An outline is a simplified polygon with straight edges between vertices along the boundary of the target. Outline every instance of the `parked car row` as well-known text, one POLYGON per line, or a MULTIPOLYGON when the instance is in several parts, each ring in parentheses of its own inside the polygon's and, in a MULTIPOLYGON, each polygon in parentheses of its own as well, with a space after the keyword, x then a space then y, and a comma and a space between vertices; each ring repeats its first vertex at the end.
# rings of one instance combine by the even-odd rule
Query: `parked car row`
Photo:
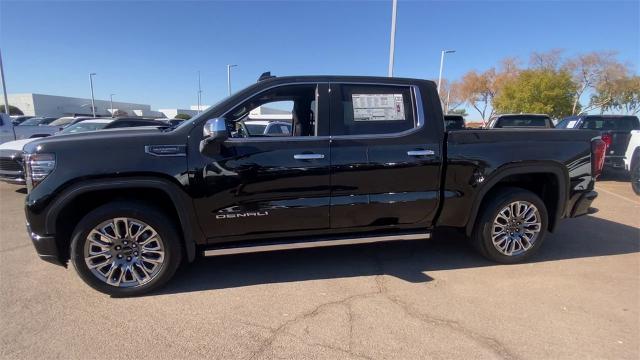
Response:
MULTIPOLYGON (((52 136, 82 133, 101 130, 136 127, 150 126, 161 127, 166 127, 170 125, 165 122, 150 119, 138 118, 84 118, 61 118, 57 120, 63 120, 68 125, 52 136)), ((38 139, 36 138, 28 138, 18 140, 10 141, 0 144, 0 180, 9 183, 23 185, 27 182, 24 174, 24 170, 22 154, 24 145, 38 139)))

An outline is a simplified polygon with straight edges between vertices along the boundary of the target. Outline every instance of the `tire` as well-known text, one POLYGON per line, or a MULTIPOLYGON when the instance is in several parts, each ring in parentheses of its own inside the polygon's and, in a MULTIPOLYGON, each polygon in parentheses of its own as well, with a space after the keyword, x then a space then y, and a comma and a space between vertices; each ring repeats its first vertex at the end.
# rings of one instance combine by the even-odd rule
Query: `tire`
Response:
POLYGON ((640 196, 640 150, 636 149, 633 154, 630 170, 630 177, 632 188, 635 194, 640 196))
POLYGON ((164 213, 148 205, 131 202, 118 201, 103 205, 88 213, 77 225, 72 235, 71 249, 71 262, 82 280, 96 290, 115 297, 138 296, 160 288, 170 280, 181 262, 182 250, 179 234, 171 220, 164 213), (92 254, 91 258, 84 259, 92 254))
POLYGON ((534 255, 541 246, 547 232, 548 220, 548 213, 544 202, 535 194, 527 190, 516 188, 505 188, 494 192, 491 199, 483 205, 483 209, 475 224, 471 238, 471 242, 478 252, 486 258, 492 261, 505 264, 510 264, 522 262, 534 255), (520 221, 505 221, 517 201, 523 207, 514 207, 523 210, 521 216, 515 216, 513 220, 522 219, 528 220, 530 222, 520 221), (497 245, 494 245, 493 236, 494 231, 503 235, 496 235, 497 245), (532 205, 533 207, 526 210, 524 206, 532 205), (536 220, 534 224, 531 214, 535 216, 536 220))

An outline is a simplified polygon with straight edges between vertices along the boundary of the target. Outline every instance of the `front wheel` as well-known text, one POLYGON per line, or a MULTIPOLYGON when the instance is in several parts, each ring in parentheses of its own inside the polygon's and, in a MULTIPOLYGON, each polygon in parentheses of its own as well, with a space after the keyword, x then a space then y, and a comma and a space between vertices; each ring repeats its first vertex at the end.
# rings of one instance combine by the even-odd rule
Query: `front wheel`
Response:
POLYGON ((495 193, 490 201, 483 205, 483 210, 475 225, 471 241, 475 248, 484 256, 493 261, 501 263, 517 263, 525 260, 534 254, 540 247, 546 234, 548 219, 547 210, 544 203, 535 193, 519 188, 505 188, 495 193))
POLYGON ((92 211, 83 218, 77 226, 73 234, 71 246, 71 260, 79 276, 94 289, 113 296, 134 296, 143 294, 158 288, 166 283, 174 274, 180 262, 181 256, 181 248, 178 234, 172 222, 161 212, 149 206, 128 202, 114 202, 102 206, 92 211))

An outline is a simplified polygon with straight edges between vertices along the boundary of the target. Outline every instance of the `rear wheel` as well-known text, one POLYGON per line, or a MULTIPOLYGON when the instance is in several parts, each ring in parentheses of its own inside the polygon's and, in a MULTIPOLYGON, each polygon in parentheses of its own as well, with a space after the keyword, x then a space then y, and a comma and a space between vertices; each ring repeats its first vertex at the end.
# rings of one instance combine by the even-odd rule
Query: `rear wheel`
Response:
POLYGON ((506 188, 497 192, 489 202, 483 205, 483 210, 474 228, 472 239, 473 245, 482 255, 491 260, 501 263, 515 263, 523 261, 530 257, 539 249, 545 236, 548 222, 547 210, 541 199, 535 194, 527 190, 516 188, 506 188))
POLYGON ((77 226, 74 232, 71 247, 71 259, 76 270, 82 279, 96 290, 115 296, 135 296, 154 290, 165 284, 174 274, 181 260, 181 248, 178 234, 171 221, 161 212, 149 206, 127 202, 113 202, 97 208, 84 217, 77 226))

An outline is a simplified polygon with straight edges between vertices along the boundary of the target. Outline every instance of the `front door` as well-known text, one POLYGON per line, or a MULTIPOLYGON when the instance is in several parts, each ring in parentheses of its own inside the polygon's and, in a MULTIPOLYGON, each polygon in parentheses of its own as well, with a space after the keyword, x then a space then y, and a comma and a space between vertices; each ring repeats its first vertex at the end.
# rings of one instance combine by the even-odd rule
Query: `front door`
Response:
POLYGON ((330 168, 329 138, 324 127, 328 128, 328 84, 302 84, 298 85, 285 85, 265 91, 239 105, 225 116, 231 137, 221 145, 220 154, 214 158, 206 158, 203 179, 206 194, 194 202, 201 217, 200 223, 211 243, 252 238, 294 235, 308 231, 317 231, 329 228, 330 182, 330 168), (275 133, 268 130, 274 121, 281 131, 275 133))
POLYGON ((336 229, 354 229, 363 231, 395 228, 428 227, 435 216, 439 199, 440 169, 442 160, 441 147, 441 129, 437 135, 432 129, 442 128, 426 126, 419 87, 410 85, 341 84, 331 83, 331 183, 331 228, 336 229))

